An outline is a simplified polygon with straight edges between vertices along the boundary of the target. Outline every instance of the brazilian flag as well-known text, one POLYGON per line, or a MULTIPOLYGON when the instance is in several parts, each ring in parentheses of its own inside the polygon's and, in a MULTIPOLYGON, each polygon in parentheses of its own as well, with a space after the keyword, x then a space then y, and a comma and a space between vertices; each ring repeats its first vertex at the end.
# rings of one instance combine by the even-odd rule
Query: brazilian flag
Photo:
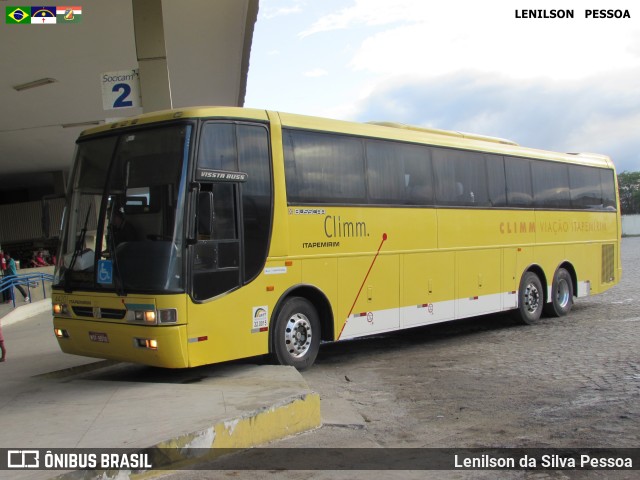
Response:
POLYGON ((6 6, 6 24, 30 24, 31 22, 30 17, 31 7, 25 6, 6 6))

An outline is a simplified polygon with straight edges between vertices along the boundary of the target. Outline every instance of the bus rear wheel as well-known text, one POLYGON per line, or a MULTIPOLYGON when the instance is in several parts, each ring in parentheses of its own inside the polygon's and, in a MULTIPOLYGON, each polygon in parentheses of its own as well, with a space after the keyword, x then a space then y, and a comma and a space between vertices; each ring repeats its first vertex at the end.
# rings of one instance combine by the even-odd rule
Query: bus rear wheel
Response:
POLYGON ((286 300, 279 310, 272 333, 273 337, 273 356, 276 362, 282 365, 290 365, 299 370, 304 370, 313 364, 318 353, 320 341, 320 323, 316 309, 309 301, 301 297, 293 297, 286 300))
POLYGON ((520 283, 520 287, 518 293, 518 308, 515 313, 518 321, 524 324, 534 324, 540 319, 543 308, 544 298, 542 284, 538 276, 534 272, 528 271, 523 276, 520 283))
POLYGON ((559 268, 554 276, 551 295, 551 302, 547 303, 544 308, 544 311, 546 315, 554 317, 559 317, 567 315, 571 310, 573 303, 573 295, 574 291, 572 278, 568 271, 563 268, 559 268))

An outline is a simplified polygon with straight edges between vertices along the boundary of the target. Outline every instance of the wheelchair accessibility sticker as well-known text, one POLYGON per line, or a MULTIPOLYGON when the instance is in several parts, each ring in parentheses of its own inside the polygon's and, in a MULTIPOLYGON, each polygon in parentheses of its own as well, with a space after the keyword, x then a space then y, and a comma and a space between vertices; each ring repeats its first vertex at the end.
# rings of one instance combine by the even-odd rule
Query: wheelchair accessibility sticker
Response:
POLYGON ((98 260, 97 282, 101 284, 113 284, 113 275, 112 260, 98 260))

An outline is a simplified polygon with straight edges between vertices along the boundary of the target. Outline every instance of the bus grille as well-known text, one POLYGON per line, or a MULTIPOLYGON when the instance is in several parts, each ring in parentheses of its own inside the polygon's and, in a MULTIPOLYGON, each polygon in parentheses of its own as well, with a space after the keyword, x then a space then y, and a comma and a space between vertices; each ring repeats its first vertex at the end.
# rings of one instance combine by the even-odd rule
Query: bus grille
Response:
POLYGON ((601 283, 609 283, 615 281, 615 271, 614 267, 615 263, 615 246, 612 244, 602 245, 602 267, 601 271, 602 273, 601 283))
POLYGON ((122 309, 114 309, 86 307, 74 306, 73 311, 76 316, 83 317, 94 318, 117 319, 124 319, 127 310, 122 309))

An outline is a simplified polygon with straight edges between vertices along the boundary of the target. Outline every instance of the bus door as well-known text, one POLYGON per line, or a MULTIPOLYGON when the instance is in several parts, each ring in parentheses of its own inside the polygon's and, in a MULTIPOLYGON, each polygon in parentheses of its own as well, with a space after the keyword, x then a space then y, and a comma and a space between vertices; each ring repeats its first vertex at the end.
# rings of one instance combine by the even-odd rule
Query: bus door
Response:
POLYGON ((232 290, 240 286, 242 266, 242 239, 240 197, 240 184, 231 182, 217 182, 215 183, 201 183, 197 198, 197 212, 195 218, 195 243, 190 246, 191 271, 192 275, 191 296, 197 302, 202 302, 232 290))

